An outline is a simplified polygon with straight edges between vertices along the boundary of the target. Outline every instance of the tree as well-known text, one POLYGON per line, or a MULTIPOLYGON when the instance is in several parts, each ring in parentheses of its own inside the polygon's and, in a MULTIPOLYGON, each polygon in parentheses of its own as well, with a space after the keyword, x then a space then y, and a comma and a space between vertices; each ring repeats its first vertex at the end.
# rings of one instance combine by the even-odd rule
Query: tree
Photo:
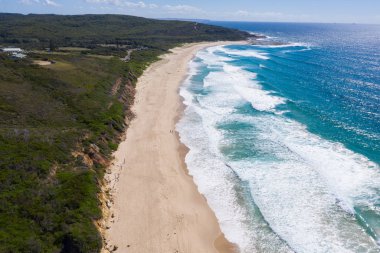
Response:
POLYGON ((53 40, 50 39, 49 43, 49 47, 50 51, 55 51, 57 48, 53 40))

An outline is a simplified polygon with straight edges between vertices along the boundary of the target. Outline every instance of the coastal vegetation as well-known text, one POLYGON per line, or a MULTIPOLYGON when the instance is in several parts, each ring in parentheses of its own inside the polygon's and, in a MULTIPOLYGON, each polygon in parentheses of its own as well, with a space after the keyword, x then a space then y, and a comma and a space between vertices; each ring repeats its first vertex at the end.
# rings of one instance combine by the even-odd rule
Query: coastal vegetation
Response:
POLYGON ((147 66, 172 47, 188 42, 223 40, 242 40, 249 34, 235 30, 189 22, 155 20, 119 15, 93 15, 73 16, 0 14, 0 45, 27 49, 27 59, 13 59, 5 54, 0 54, 0 252, 100 252, 102 241, 95 222, 102 217, 101 206, 98 196, 104 172, 128 125, 126 118, 130 120, 133 116, 130 110, 134 97, 134 89, 138 78, 147 66))
POLYGON ((69 46, 74 47, 83 47, 93 49, 108 45, 108 48, 134 48, 138 46, 145 46, 161 50, 166 50, 180 43, 203 41, 232 40, 241 40, 246 38, 248 34, 237 30, 191 22, 177 21, 156 20, 124 15, 72 15, 68 16, 52 15, 42 15, 0 14, 0 44, 8 43, 26 48, 48 48, 51 44, 55 47, 69 46))

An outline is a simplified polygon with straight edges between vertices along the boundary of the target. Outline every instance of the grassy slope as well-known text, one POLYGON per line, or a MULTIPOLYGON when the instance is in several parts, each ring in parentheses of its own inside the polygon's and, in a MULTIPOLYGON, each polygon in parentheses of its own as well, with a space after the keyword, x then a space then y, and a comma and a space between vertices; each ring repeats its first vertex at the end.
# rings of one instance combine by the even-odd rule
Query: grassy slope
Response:
POLYGON ((15 61, 4 55, 0 55, 0 252, 98 252, 101 247, 101 239, 94 224, 101 216, 97 194, 99 190, 99 181, 112 151, 117 148, 119 137, 125 128, 124 117, 131 116, 129 108, 133 100, 133 87, 146 66, 153 61, 168 48, 181 43, 201 40, 226 39, 241 39, 246 35, 236 31, 206 26, 200 26, 189 35, 186 29, 194 29, 194 23, 150 20, 125 16, 100 15, 76 16, 29 15, 29 16, 0 14, 0 42, 11 45, 37 49, 45 47, 49 40, 54 40, 60 46, 83 46, 92 50, 80 50, 63 53, 45 54, 41 52, 29 55, 29 59, 15 61), (119 55, 125 54, 125 49, 105 49, 93 45, 115 42, 117 37, 118 43, 134 46, 148 46, 146 50, 133 52, 131 62, 125 63, 115 57, 93 57, 98 53, 119 55), (42 67, 32 64, 31 58, 46 58, 58 62, 53 65, 42 67), (119 77, 122 81, 121 89, 114 95, 111 94, 112 86, 119 77))

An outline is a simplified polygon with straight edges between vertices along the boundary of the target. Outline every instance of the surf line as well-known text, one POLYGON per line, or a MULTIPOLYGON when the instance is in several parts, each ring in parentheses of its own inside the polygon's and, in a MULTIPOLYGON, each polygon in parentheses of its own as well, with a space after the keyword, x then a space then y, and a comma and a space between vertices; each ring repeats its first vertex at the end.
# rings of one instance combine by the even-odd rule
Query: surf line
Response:
POLYGON ((236 172, 233 168, 232 166, 227 163, 224 163, 226 167, 230 169, 235 178, 242 187, 244 192, 249 200, 250 201, 246 203, 252 203, 254 208, 257 212, 260 217, 263 221, 264 223, 270 230, 286 247, 292 251, 292 252, 297 253, 297 251, 290 246, 287 241, 283 239, 280 235, 273 230, 269 223, 265 218, 262 213, 260 209, 255 202, 250 190, 249 189, 249 182, 242 179, 236 172))

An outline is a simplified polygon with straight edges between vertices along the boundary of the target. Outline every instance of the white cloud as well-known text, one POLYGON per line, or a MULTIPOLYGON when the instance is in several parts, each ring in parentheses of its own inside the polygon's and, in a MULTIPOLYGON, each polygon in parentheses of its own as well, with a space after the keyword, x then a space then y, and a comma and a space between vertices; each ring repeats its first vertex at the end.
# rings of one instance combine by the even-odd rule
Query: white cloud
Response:
POLYGON ((239 10, 237 11, 233 14, 237 16, 252 17, 281 17, 288 16, 280 12, 252 12, 241 10, 239 10))
POLYGON ((182 14, 186 14, 193 13, 191 14, 198 13, 203 13, 204 11, 196 7, 188 5, 165 5, 163 8, 169 12, 171 13, 182 14))
POLYGON ((52 0, 45 0, 41 2, 44 2, 44 4, 52 6, 57 6, 55 7, 59 6, 60 6, 60 5, 52 0))
POLYGON ((161 9, 161 10, 171 14, 197 14, 204 13, 204 11, 196 7, 188 5, 168 5, 160 6, 156 4, 148 3, 141 1, 119 0, 85 0, 86 3, 94 4, 105 5, 115 6, 120 8, 124 8, 126 7, 134 9, 161 9))
POLYGON ((33 1, 29 0, 21 0, 20 3, 29 5, 33 3, 33 1))
POLYGON ((104 4, 109 4, 117 6, 122 6, 124 3, 124 1, 118 0, 86 0, 87 3, 104 4))
POLYGON ((155 4, 152 4, 146 3, 142 1, 135 2, 120 0, 86 0, 87 3, 104 4, 112 5, 120 7, 140 8, 145 9, 147 8, 152 9, 157 8, 159 7, 155 4))
POLYGON ((148 4, 141 1, 137 2, 130 2, 126 1, 125 4, 125 6, 129 7, 138 8, 148 8, 152 9, 154 8, 158 8, 158 5, 154 4, 148 4))
POLYGON ((57 7, 61 5, 56 2, 52 0, 21 0, 20 2, 23 4, 31 5, 32 4, 40 4, 48 6, 52 6, 57 7))
POLYGON ((225 15, 225 16, 230 17, 234 19, 245 20, 269 20, 273 21, 284 20, 284 21, 291 20, 302 20, 306 18, 311 17, 310 16, 302 14, 294 15, 296 14, 288 14, 280 12, 252 12, 244 10, 238 10, 238 11, 231 13, 225 15))

